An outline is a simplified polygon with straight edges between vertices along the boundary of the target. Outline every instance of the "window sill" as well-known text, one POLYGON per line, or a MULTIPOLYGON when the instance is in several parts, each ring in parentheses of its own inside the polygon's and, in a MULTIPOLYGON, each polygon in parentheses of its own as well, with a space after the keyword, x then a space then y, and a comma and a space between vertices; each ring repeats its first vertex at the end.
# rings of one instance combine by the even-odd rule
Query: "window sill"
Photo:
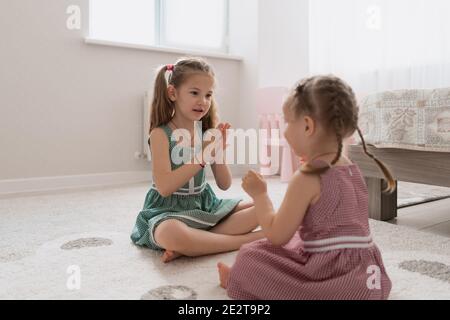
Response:
POLYGON ((177 54, 194 56, 198 56, 230 60, 239 61, 243 61, 243 57, 222 53, 203 51, 187 50, 175 48, 170 48, 154 46, 137 44, 128 43, 115 41, 104 40, 89 38, 85 38, 85 43, 90 44, 108 46, 134 49, 152 51, 156 52, 173 53, 177 54))

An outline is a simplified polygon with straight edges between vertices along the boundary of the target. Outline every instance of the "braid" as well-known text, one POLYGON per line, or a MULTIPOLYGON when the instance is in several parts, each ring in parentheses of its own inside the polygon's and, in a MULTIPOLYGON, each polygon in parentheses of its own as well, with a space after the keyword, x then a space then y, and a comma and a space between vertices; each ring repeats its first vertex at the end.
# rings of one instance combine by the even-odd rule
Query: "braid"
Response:
POLYGON ((357 127, 357 131, 361 139, 364 152, 367 156, 374 160, 380 169, 383 173, 386 179, 387 183, 387 187, 383 192, 387 193, 391 193, 395 191, 396 187, 396 183, 391 173, 383 163, 367 150, 367 146, 364 139, 363 135, 359 127, 357 127))
POLYGON ((333 165, 334 165, 338 162, 342 155, 343 147, 343 139, 339 133, 337 133, 336 136, 337 136, 338 144, 338 150, 337 154, 335 158, 331 163, 333 165))
POLYGON ((363 149, 365 154, 369 157, 375 161, 377 161, 377 158, 367 150, 367 146, 363 137, 363 135, 362 131, 361 131, 358 126, 357 131, 359 136, 362 142, 363 149))
POLYGON ((342 93, 339 87, 339 83, 332 82, 329 89, 332 93, 332 96, 329 102, 331 110, 330 113, 330 126, 334 128, 334 132, 336 136, 338 145, 338 151, 336 155, 331 164, 334 165, 339 161, 342 155, 343 149, 343 141, 346 129, 344 116, 345 114, 346 105, 348 105, 348 101, 345 100, 346 97, 344 93, 342 93))

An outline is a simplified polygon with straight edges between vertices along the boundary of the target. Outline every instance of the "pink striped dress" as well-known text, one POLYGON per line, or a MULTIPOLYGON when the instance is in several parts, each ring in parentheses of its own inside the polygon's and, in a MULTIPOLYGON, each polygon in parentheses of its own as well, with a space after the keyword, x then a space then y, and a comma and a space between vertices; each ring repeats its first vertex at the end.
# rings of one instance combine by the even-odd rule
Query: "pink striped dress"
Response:
POLYGON ((384 267, 380 251, 374 243, 370 233, 368 213, 368 191, 361 173, 357 165, 353 164, 349 166, 333 167, 321 176, 321 196, 318 202, 310 206, 298 231, 290 242, 282 247, 273 245, 266 239, 261 240, 242 246, 239 252, 235 263, 231 269, 227 287, 227 292, 230 298, 248 300, 312 300, 316 299, 327 300, 362 300, 387 299, 391 289, 391 282, 384 267))

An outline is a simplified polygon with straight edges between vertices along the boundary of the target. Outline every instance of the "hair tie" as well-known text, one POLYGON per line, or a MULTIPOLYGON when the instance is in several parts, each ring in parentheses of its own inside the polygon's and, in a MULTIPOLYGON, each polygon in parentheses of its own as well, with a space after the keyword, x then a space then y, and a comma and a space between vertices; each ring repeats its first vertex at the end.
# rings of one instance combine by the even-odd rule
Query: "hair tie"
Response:
POLYGON ((170 64, 166 66, 167 71, 173 71, 174 69, 174 65, 172 64, 170 64))

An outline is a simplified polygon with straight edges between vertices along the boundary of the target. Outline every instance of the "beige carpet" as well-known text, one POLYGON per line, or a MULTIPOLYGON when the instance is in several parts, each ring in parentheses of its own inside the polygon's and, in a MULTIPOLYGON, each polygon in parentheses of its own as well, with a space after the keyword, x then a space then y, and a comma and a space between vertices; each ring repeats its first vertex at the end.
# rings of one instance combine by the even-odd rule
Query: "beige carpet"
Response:
POLYGON ((399 181, 398 185, 398 206, 401 208, 410 206, 426 202, 435 201, 441 199, 450 198, 450 188, 437 186, 417 184, 399 181))
MULTIPOLYGON (((218 259, 232 264, 236 253, 191 259, 183 258, 167 265, 160 262, 158 253, 134 246, 128 238, 137 213, 141 208, 148 186, 143 184, 108 189, 57 193, 0 200, 0 299, 197 299, 228 299, 219 285, 215 266, 218 259), (74 280, 80 280, 80 290, 74 280)), ((393 282, 392 299, 450 299, 450 239, 385 223, 372 221, 371 226, 374 237, 383 254, 387 270, 393 282)), ((271 179, 269 186, 275 205, 279 205, 286 185, 271 179)), ((242 194, 238 178, 229 193, 217 192, 222 196, 234 197, 242 194)))

